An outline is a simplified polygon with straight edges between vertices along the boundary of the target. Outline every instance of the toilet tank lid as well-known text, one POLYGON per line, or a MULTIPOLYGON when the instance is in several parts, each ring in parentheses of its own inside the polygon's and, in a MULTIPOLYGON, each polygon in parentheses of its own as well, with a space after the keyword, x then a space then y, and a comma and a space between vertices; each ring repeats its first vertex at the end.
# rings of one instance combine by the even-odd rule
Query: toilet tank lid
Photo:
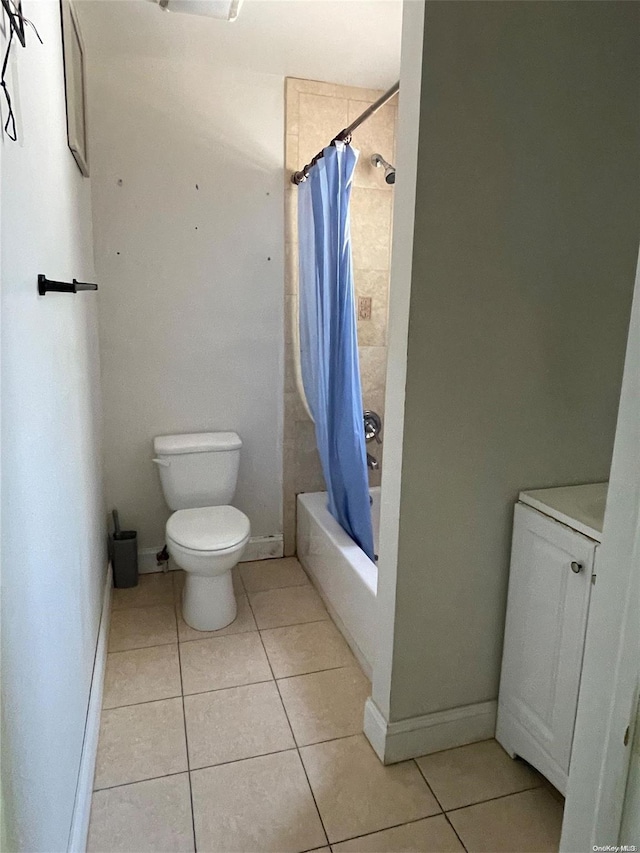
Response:
POLYGON ((234 432, 208 432, 204 433, 159 436, 154 439, 154 452, 159 455, 167 455, 236 450, 241 448, 242 444, 240 436, 234 432))

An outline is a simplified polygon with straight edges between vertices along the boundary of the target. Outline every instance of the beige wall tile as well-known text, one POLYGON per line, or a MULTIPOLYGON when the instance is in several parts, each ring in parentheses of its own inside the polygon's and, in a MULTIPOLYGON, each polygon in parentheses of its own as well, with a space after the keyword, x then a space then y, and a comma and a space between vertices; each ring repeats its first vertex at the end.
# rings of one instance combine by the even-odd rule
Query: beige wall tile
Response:
POLYGON ((361 297, 368 297, 372 299, 371 308, 371 320, 358 320, 357 331, 359 346, 386 346, 388 311, 389 275, 387 271, 356 270, 354 274, 356 297, 356 312, 358 308, 357 300, 361 297))
POLYGON ((185 697, 185 712, 190 768, 195 769, 289 749, 295 746, 289 725, 275 683, 271 682, 238 687, 185 697))
POLYGON ((181 697, 102 711, 94 785, 95 789, 111 787, 187 770, 187 758, 182 701, 181 697))
POLYGON ((301 422, 312 423, 308 415, 300 396, 297 391, 285 393, 285 405, 286 409, 291 415, 295 423, 301 422))
POLYGON ((104 709, 180 696, 181 686, 179 662, 177 645, 163 645, 113 653, 108 654, 104 685, 103 704, 104 709))
MULTIPOLYGON (((396 107, 392 105, 386 105, 364 123, 354 132, 352 140, 353 147, 359 150, 360 154, 354 178, 354 185, 362 187, 369 187, 386 190, 389 194, 393 192, 393 187, 384 181, 384 169, 373 166, 371 162, 371 157, 374 153, 378 153, 391 164, 395 166, 395 141, 396 107)), ((359 101, 349 101, 349 124, 362 113, 368 104, 359 101)))
POLYGON ((257 624, 261 630, 329 619, 329 615, 319 595, 311 585, 307 584, 303 586, 296 586, 280 589, 273 589, 257 592, 249 593, 249 598, 257 624))
POLYGON ((363 734, 301 748, 300 753, 326 830, 331 843, 439 813, 440 808, 413 761, 387 766, 381 764, 363 734))
POLYGON ((287 130, 285 141, 285 182, 290 183, 290 173, 291 173, 300 169, 298 150, 298 135, 287 130))
POLYGON ((384 189, 371 189, 355 186, 352 194, 351 216, 352 249, 354 268, 363 269, 385 270, 390 268, 391 224, 392 195, 384 189))
POLYGON ((327 843, 297 751, 292 750, 191 772, 193 803, 197 849, 211 853, 244 853, 258 850, 262 853, 295 853, 316 848, 327 843))
POLYGON ((91 814, 87 847, 89 853, 192 853, 194 847, 189 778, 187 772, 179 774, 95 792, 92 799, 91 814))
MULTIPOLYGON (((384 434, 385 428, 384 415, 385 389, 384 388, 376 390, 367 389, 366 393, 363 393, 363 409, 373 411, 380 415, 382 419, 382 440, 384 445, 384 434)), ((368 447, 373 446, 377 448, 380 446, 375 442, 371 442, 368 447)))
POLYGON ((386 377, 387 357, 387 351, 385 347, 369 347, 364 346, 359 347, 361 378, 363 394, 363 398, 368 399, 371 395, 384 393, 386 377))
POLYGON ((299 146, 298 150, 299 158, 306 164, 321 150, 329 144, 334 136, 348 124, 348 100, 322 95, 305 93, 299 96, 300 113, 299 118, 299 146))
MULTIPOLYGON (((341 86, 339 90, 340 96, 348 98, 350 100, 361 100, 365 102, 365 106, 377 100, 386 90, 370 89, 362 87, 341 86)), ((397 94, 390 103, 396 103, 397 99, 397 94)))
POLYGON ((296 550, 296 509, 295 494, 292 488, 291 490, 285 493, 283 505, 283 528, 284 550, 285 556, 291 556, 295 554, 296 550))
POLYGON ((297 135, 299 130, 298 123, 299 114, 298 99, 298 89, 294 78, 285 78, 285 120, 286 132, 297 135))
POLYGON ((320 459, 317 448, 315 436, 315 427, 313 423, 307 420, 296 422, 295 433, 295 493, 325 491, 325 484, 320 459))

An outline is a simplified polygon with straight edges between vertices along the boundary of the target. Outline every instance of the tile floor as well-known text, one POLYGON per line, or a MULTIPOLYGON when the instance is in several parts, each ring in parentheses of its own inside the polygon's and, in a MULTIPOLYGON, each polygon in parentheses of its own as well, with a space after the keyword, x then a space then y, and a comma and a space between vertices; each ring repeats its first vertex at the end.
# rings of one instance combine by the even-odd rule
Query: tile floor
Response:
POLYGON ((301 853, 312 850, 337 853, 493 851, 557 851, 562 817, 561 800, 533 769, 508 758, 495 741, 485 741, 384 768, 362 734, 363 705, 371 687, 296 559, 241 564, 234 572, 239 614, 233 624, 219 632, 195 632, 181 619, 179 601, 183 573, 145 575, 133 590, 115 590, 88 848, 91 853, 187 853, 301 853))

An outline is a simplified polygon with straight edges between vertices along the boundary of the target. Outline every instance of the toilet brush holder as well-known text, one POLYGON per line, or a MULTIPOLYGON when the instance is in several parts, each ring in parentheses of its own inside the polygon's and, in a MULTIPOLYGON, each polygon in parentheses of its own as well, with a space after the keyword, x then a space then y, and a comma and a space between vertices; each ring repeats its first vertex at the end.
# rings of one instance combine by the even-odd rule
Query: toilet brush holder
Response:
POLYGON ((136 586, 138 581, 137 531, 121 531, 118 538, 113 535, 109 536, 110 555, 112 564, 114 585, 115 588, 127 588, 136 586))
POLYGON ((115 531, 109 535, 109 556, 112 564, 114 588, 126 588, 135 587, 138 583, 138 566, 137 531, 120 530, 117 511, 113 510, 113 516, 115 531))

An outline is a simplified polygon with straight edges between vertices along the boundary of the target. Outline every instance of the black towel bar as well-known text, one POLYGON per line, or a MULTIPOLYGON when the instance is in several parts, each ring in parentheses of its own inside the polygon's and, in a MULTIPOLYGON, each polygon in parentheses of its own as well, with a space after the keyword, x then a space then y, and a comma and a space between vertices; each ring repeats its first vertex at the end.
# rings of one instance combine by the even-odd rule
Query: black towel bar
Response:
POLYGON ((39 295, 44 296, 48 292, 52 292, 75 293, 79 291, 94 291, 98 289, 98 285, 93 283, 87 283, 79 282, 74 278, 71 283, 48 280, 44 275, 40 274, 38 277, 38 291, 39 295))

